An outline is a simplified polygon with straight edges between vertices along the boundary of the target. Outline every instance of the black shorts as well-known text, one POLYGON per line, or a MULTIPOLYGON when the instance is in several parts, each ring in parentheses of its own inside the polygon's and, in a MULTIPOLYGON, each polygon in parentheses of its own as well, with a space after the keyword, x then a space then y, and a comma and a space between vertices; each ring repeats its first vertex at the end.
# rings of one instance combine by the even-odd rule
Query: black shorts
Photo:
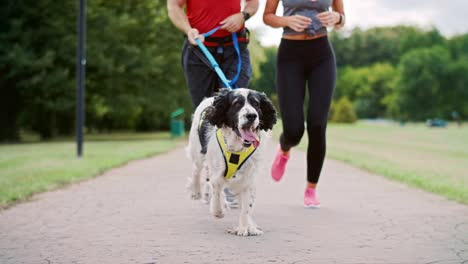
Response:
MULTIPOLYGON (((224 86, 208 60, 202 52, 199 47, 192 45, 186 40, 184 43, 182 53, 182 65, 185 77, 194 108, 196 108, 205 97, 210 97, 217 91, 224 86)), ((207 47, 220 66, 229 81, 233 78, 237 72, 238 56, 233 45, 221 45, 217 47, 207 47)), ((235 87, 247 87, 252 74, 252 70, 250 62, 249 53, 246 42, 240 42, 239 47, 242 60, 241 71, 235 87)))

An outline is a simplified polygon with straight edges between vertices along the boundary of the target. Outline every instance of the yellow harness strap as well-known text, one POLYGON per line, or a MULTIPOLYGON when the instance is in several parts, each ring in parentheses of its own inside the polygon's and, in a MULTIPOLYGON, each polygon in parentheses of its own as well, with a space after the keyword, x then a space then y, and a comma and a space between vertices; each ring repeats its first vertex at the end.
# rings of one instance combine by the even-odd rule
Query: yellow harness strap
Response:
POLYGON ((223 152, 223 156, 225 161, 226 168, 225 170, 224 177, 228 180, 236 173, 250 156, 254 153, 256 149, 253 144, 249 147, 243 151, 239 152, 234 152, 228 151, 221 129, 217 129, 216 134, 218 143, 222 152, 223 152))

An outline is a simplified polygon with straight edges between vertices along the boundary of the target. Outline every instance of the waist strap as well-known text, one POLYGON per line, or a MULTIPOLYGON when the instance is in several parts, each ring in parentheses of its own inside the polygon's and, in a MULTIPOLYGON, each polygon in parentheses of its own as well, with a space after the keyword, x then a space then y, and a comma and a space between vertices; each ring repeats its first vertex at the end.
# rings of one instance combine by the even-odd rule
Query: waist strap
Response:
MULTIPOLYGON (((232 45, 233 41, 232 35, 227 35, 229 36, 221 37, 208 37, 210 36, 205 37, 205 39, 204 43, 206 44, 207 42, 209 43, 225 45, 232 45)), ((236 35, 239 42, 248 42, 250 33, 246 28, 245 28, 238 32, 236 32, 236 35)))

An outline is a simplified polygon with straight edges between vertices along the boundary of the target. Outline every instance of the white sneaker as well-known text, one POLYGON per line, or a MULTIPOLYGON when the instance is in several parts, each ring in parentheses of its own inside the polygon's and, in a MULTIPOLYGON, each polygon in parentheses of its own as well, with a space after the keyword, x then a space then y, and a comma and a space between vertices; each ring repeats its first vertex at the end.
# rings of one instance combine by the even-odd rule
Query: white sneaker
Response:
POLYGON ((235 209, 239 207, 239 202, 237 196, 232 193, 228 188, 225 188, 224 190, 225 198, 225 202, 228 207, 232 209, 235 209))

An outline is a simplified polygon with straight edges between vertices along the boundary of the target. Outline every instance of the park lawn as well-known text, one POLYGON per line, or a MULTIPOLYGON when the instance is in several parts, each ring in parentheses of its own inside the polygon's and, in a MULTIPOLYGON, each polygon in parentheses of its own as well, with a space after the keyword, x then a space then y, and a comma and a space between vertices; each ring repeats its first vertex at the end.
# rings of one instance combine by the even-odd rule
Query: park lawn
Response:
POLYGON ((145 133, 139 134, 121 133, 113 134, 87 135, 84 147, 84 158, 76 158, 76 146, 72 139, 61 139, 57 141, 42 143, 0 144, 0 208, 5 207, 15 202, 24 200, 36 193, 54 189, 61 186, 96 176, 111 168, 122 165, 132 160, 148 157, 160 153, 166 152, 176 146, 178 140, 172 140, 168 133, 145 133))
MULTIPOLYGON (((409 124, 402 126, 393 123, 381 124, 371 123, 362 121, 354 125, 336 124, 329 124, 327 132, 327 157, 343 161, 374 173, 382 175, 391 179, 400 181, 412 186, 444 196, 462 203, 468 204, 468 126, 461 127, 451 124, 446 128, 429 128, 422 124, 409 124)), ((304 138, 299 147, 305 151, 307 146, 307 137, 304 138)))

